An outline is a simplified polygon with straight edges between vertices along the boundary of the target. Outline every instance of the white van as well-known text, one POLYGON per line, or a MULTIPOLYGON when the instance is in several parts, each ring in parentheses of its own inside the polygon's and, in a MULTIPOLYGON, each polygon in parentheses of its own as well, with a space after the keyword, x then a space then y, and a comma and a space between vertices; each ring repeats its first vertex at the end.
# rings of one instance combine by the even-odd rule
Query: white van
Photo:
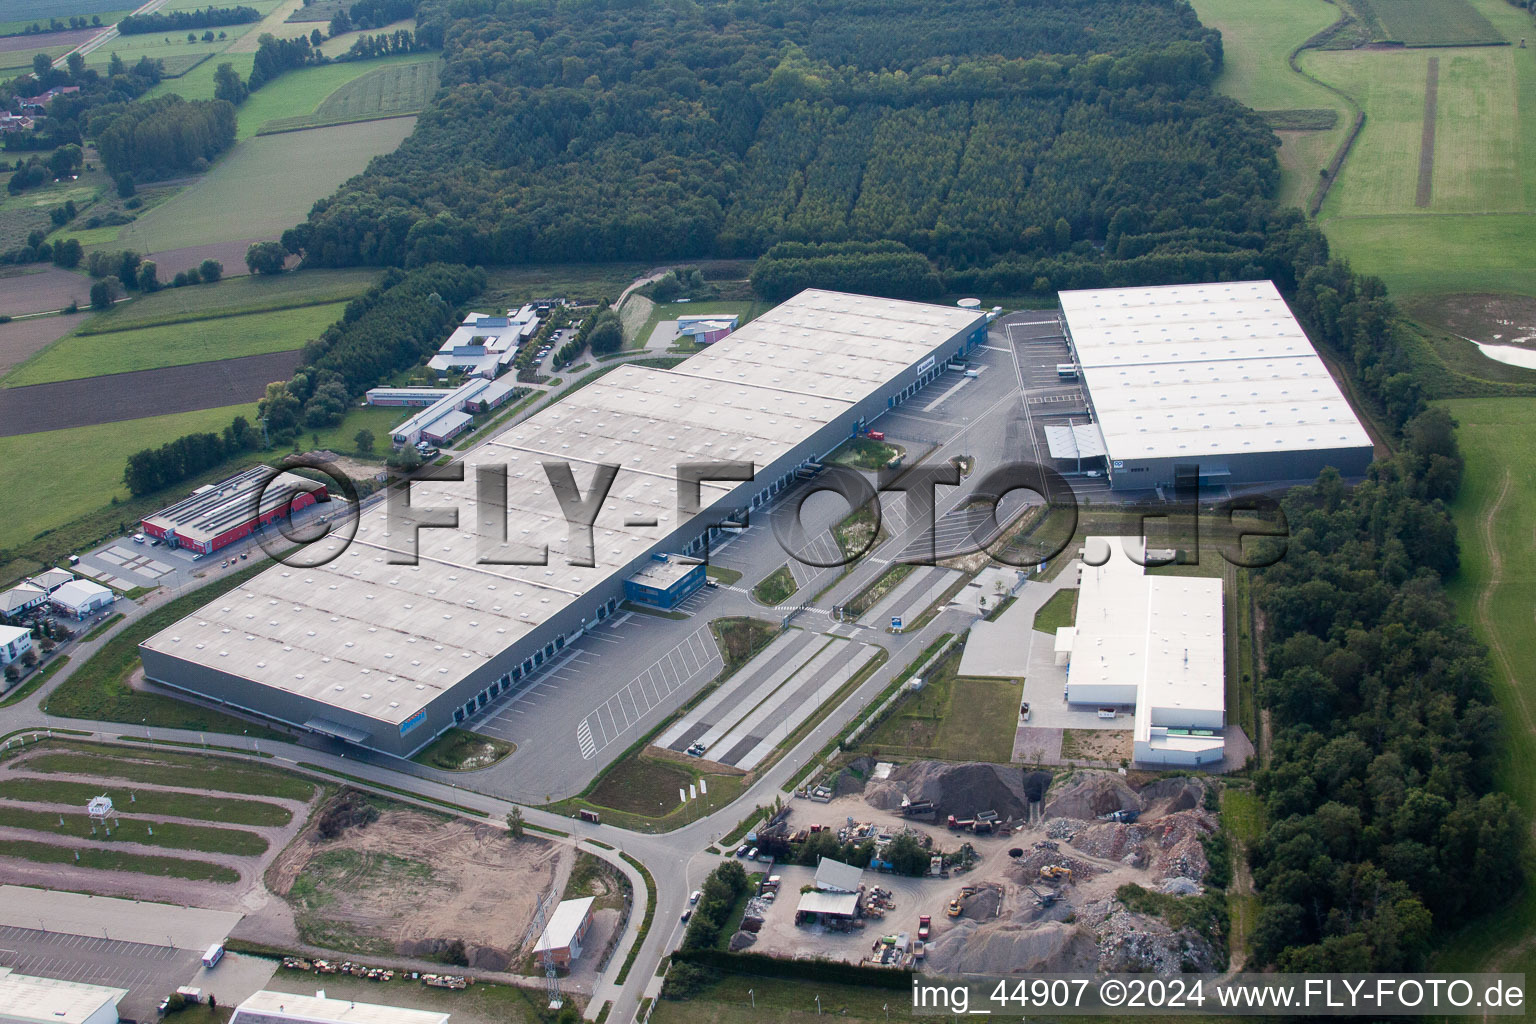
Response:
POLYGON ((146 540, 144 533, 136 533, 132 538, 133 542, 139 544, 144 544, 146 540))
POLYGON ((202 958, 202 963, 205 968, 211 968, 218 964, 225 954, 225 948, 223 944, 215 944, 206 951, 202 958))

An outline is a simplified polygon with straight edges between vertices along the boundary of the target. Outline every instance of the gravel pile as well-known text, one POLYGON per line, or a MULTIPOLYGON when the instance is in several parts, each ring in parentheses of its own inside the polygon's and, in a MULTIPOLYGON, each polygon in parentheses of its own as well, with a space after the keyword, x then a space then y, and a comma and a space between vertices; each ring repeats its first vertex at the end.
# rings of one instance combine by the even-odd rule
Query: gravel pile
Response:
POLYGON ((864 798, 874 808, 890 811, 899 810, 904 795, 914 802, 932 801, 939 821, 950 815, 965 819, 983 810, 995 810, 1002 819, 1021 819, 1026 815, 1029 802, 1024 791, 1023 771, 1009 766, 980 763, 951 763, 931 761, 920 761, 898 768, 888 779, 872 782, 865 787, 864 798))

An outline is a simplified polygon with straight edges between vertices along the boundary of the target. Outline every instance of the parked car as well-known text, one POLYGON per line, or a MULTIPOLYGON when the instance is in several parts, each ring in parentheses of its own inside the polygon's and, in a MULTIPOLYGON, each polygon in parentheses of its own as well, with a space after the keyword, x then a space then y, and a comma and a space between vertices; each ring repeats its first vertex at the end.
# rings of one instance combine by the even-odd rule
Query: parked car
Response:
POLYGON ((744 843, 737 848, 736 853, 736 857, 745 857, 749 850, 749 846, 744 843))
POLYGON ((682 913, 680 918, 682 923, 686 923, 690 920, 692 912, 691 907, 682 913))
POLYGON ((701 891, 696 890, 691 893, 689 900, 689 905, 696 905, 701 897, 701 891))

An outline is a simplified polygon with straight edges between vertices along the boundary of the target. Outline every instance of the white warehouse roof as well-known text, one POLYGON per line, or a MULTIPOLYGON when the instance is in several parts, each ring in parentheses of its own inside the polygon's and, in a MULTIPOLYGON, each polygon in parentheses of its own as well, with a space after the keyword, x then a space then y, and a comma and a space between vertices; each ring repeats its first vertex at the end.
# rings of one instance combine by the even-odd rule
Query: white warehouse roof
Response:
POLYGON ((120 1000, 128 995, 128 990, 17 974, 9 968, 0 967, 0 1020, 8 1024, 84 1024, 88 1021, 118 1019, 114 1010, 104 1015, 104 1007, 115 1007, 120 1000))
MULTIPOLYGON (((333 537, 316 543, 319 553, 346 549, 319 568, 273 567, 145 641, 143 647, 398 726, 469 674, 636 560, 677 527, 676 469, 680 463, 710 460, 749 460, 761 470, 983 316, 957 308, 821 291, 805 291, 670 371, 624 365, 468 451, 463 482, 415 482, 410 489, 413 506, 459 508, 459 530, 421 530, 417 565, 390 564, 390 552, 408 552, 409 536, 389 537, 386 504, 363 512, 350 546, 333 537), (542 466, 545 460, 569 461, 582 495, 588 493, 599 462, 622 466, 594 525, 595 568, 568 564, 568 527, 542 466), (475 535, 475 466, 505 465, 508 478, 508 540, 511 547, 548 547, 548 565, 479 564, 481 537, 475 535), (656 526, 627 525, 652 518, 656 526)), ((701 499, 706 508, 738 484, 705 482, 701 499)))
POLYGON ((1138 560, 1146 559, 1138 538, 1095 537, 1087 539, 1073 632, 1058 631, 1058 640, 1070 645, 1071 657, 1067 686, 1070 702, 1094 704, 1136 704, 1134 738, 1145 742, 1152 726, 1189 727, 1219 727, 1224 722, 1225 662, 1222 579, 1147 574, 1138 560))
POLYGON ((354 1000, 300 995, 260 989, 239 1005, 229 1024, 447 1024, 451 1015, 447 1013, 360 1002, 354 1000))
POLYGON ((1319 356, 1271 281, 1257 281, 1135 288, 1063 291, 1060 299, 1070 337, 1110 459, 1192 458, 1269 451, 1299 451, 1371 446, 1371 440, 1319 356))

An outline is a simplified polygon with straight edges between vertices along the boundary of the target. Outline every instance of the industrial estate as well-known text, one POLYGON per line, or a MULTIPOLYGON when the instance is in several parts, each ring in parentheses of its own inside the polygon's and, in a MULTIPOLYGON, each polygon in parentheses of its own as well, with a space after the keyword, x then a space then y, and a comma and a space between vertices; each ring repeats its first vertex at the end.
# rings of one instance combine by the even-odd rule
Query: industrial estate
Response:
MULTIPOLYGON (((1118 978, 1255 992, 1293 977, 1472 975, 1515 1008, 1533 953, 1528 632, 1525 406, 1536 393, 1536 292, 1522 261, 1532 144, 1514 102, 1536 78, 1528 9, 1491 0, 1303 0, 1274 11, 1224 0, 949 4, 513 4, 491 0, 153 0, 130 12, 97 0, 18 0, 0 27, 0 492, 0 1024, 673 1024, 1122 1012, 1026 982, 1118 978)), ((1372 1019, 1422 1010, 1385 1002, 1348 1011, 1372 1019)))

